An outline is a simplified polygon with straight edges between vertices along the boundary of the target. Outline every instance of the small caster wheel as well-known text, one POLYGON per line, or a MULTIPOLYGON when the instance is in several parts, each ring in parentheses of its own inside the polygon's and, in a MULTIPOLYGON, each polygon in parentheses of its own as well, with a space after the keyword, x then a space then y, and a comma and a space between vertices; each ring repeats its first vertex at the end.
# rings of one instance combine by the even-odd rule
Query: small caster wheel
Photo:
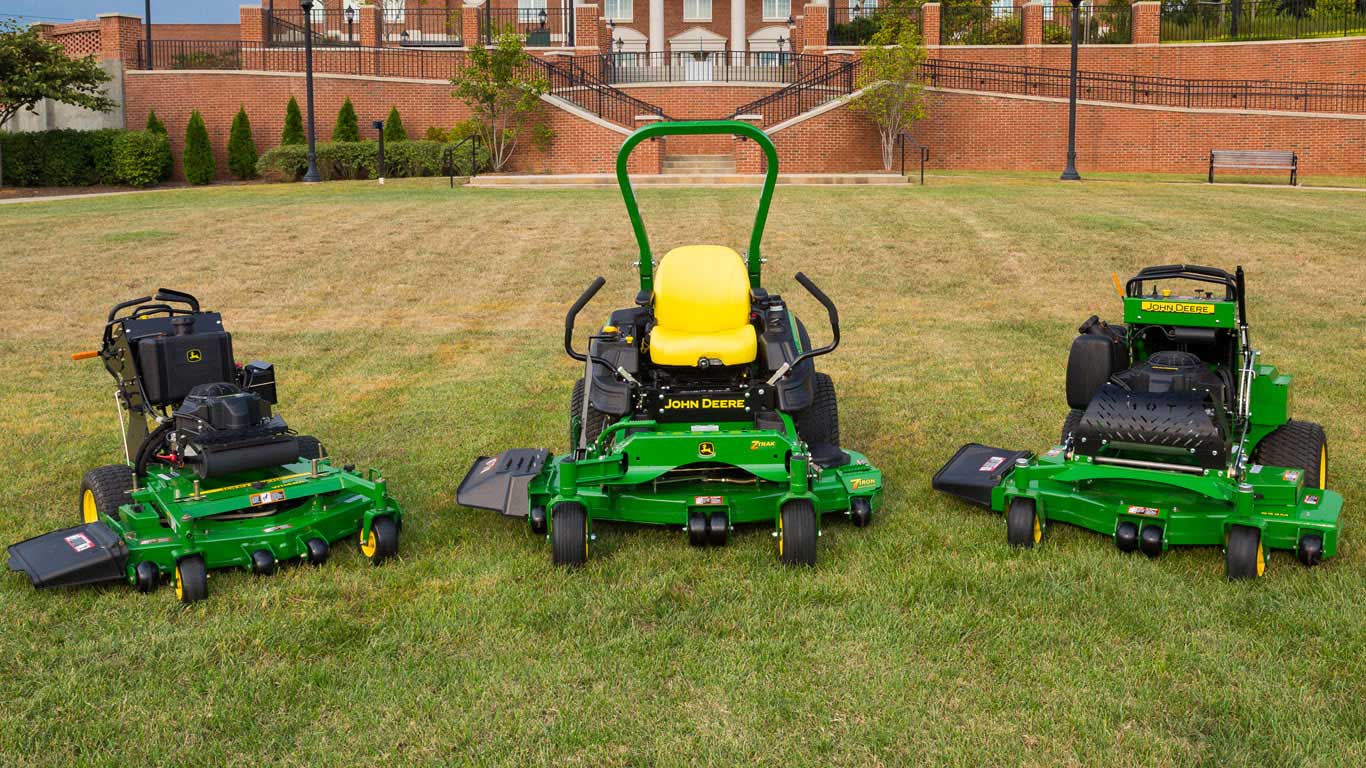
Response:
POLYGON ((723 512, 717 510, 707 517, 707 542, 713 546, 724 546, 728 543, 729 531, 729 523, 727 515, 723 512))
POLYGON ((551 523, 551 532, 553 559, 555 564, 570 567, 578 567, 584 565, 588 559, 589 539, 585 506, 576 502, 566 502, 555 506, 551 523))
POLYGON ((794 499, 783 505, 780 512, 778 534, 778 552, 781 562, 788 564, 814 566, 817 560, 817 545, 818 533, 815 509, 811 501, 804 499, 794 499))
POLYGON ((1149 558, 1157 558, 1162 553, 1163 543, 1163 529, 1156 525, 1147 525, 1142 528, 1139 543, 1139 550, 1149 558))
POLYGON ((1265 572, 1266 562, 1258 528, 1246 526, 1234 526, 1229 530, 1226 548, 1226 575, 1229 580, 1237 580, 1261 577, 1265 572))
POLYGON ((145 594, 154 591, 158 585, 160 577, 159 567, 151 561, 142 561, 136 565, 134 570, 135 578, 135 585, 138 591, 145 594))
POLYGON ((182 603, 187 605, 207 598, 207 572, 204 559, 199 555, 190 555, 180 559, 176 564, 175 575, 175 587, 177 599, 182 603))
POLYGON ((1042 540, 1042 527, 1037 514, 1035 500, 1025 497, 1016 497, 1010 501, 1007 513, 1007 538, 1010 546, 1020 548, 1031 548, 1042 540))
POLYGON ((1122 521, 1117 525, 1115 536, 1115 543, 1118 549, 1125 553, 1132 553, 1138 549, 1139 545, 1139 529, 1136 523, 1129 521, 1122 521))
POLYGON ((1320 535, 1305 535, 1300 538, 1297 545, 1297 558, 1304 566, 1313 567, 1321 562, 1323 542, 1320 535))
POLYGON ((253 573, 264 576, 272 575, 276 569, 276 559, 269 550, 261 549, 252 553, 251 557, 253 573))
POLYGON ((687 524, 688 539, 691 546, 698 547, 703 547, 708 543, 707 518, 702 512, 694 511, 689 513, 687 524))
POLYGON ((857 527, 866 527, 872 522, 872 512, 871 501, 866 497, 856 497, 851 500, 850 517, 853 523, 857 527))
POLYGON ((372 564, 379 565, 398 553, 398 537, 397 526, 392 518, 383 515, 375 517, 371 522, 369 536, 359 542, 361 554, 371 560, 372 564))
POLYGON ((528 516, 529 525, 533 533, 539 535, 544 535, 547 530, 547 522, 546 511, 544 507, 537 506, 532 508, 528 516))
POLYGON ((309 564, 315 566, 322 566, 326 561, 330 553, 328 542, 321 538, 311 538, 306 543, 306 557, 309 564))

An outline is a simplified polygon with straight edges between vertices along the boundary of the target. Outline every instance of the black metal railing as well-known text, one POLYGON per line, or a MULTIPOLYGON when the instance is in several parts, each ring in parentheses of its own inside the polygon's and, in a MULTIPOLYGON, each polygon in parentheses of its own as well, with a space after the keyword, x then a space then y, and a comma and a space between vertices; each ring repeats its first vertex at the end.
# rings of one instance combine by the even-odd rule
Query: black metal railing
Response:
MULTIPOLYGON (((1132 7, 1127 3, 1102 5, 1084 5, 1076 9, 1080 44, 1128 44, 1132 42, 1132 7)), ((1070 44, 1073 7, 1069 4, 1043 5, 1043 43, 1048 44, 1070 44)))
POLYGON ((409 47, 463 47, 462 8, 458 7, 451 9, 384 7, 382 18, 383 39, 388 43, 409 47))
MULTIPOLYGON (((434 80, 450 80, 467 64, 464 52, 392 48, 330 47, 314 50, 314 72, 321 74, 397 77, 434 80)), ((152 48, 156 69, 199 69, 304 72, 306 51, 300 47, 269 47, 241 41, 194 41, 154 40, 152 48)), ((146 61, 145 42, 139 41, 138 55, 139 67, 146 61)))
POLYGON ((158 69, 181 70, 236 70, 245 69, 242 56, 243 46, 240 41, 203 41, 155 40, 152 49, 152 56, 148 58, 145 41, 139 40, 138 44, 137 69, 158 69))
POLYGON ((562 0, 560 5, 552 5, 549 1, 543 8, 493 8, 491 0, 486 0, 482 8, 474 12, 480 13, 479 28, 480 40, 486 45, 491 44, 495 36, 505 30, 513 31, 520 36, 528 47, 573 47, 575 38, 573 7, 568 0, 562 0))
POLYGON ((891 14, 909 15, 920 27, 920 6, 898 6, 888 7, 879 4, 878 0, 842 0, 838 2, 831 1, 828 7, 827 34, 827 45, 859 46, 868 45, 872 38, 882 27, 891 14))
POLYGON ((770 128, 815 108, 853 92, 855 87, 858 68, 858 60, 847 62, 826 62, 825 66, 814 69, 801 79, 773 93, 737 108, 734 116, 754 114, 762 116, 764 126, 770 128))
POLYGON ((1233 0, 1226 2, 1207 2, 1203 0, 1164 0, 1161 14, 1160 39, 1164 42, 1202 41, 1263 40, 1358 36, 1366 35, 1366 0, 1233 0))
POLYGON ((616 85, 623 84, 676 82, 756 83, 790 83, 826 61, 826 57, 806 54, 797 54, 775 51, 717 51, 713 52, 688 52, 618 53, 574 57, 574 61, 604 83, 616 85))
MULTIPOLYGON (((1312 112, 1366 113, 1366 84, 1246 80, 1181 79, 1089 71, 1079 71, 1078 76, 1078 99, 1095 101, 1193 108, 1251 109, 1312 112)), ((921 65, 921 81, 933 87, 1064 98, 1068 96, 1069 70, 1063 69, 953 61, 934 58, 921 65)))
POLYGON ((634 127, 638 115, 654 115, 666 120, 671 119, 659 107, 629 95, 605 82, 572 60, 558 60, 554 61, 533 57, 529 60, 534 71, 548 80, 550 93, 574 104, 604 119, 625 127, 634 127))
POLYGON ((266 8, 265 13, 267 43, 272 46, 285 47, 302 46, 308 31, 312 32, 314 46, 360 46, 360 32, 356 23, 358 15, 357 10, 342 8, 321 8, 316 6, 307 14, 299 7, 266 8))
POLYGON ((983 4, 966 5, 945 5, 940 7, 940 45, 1023 45, 1022 9, 1018 7, 983 4))

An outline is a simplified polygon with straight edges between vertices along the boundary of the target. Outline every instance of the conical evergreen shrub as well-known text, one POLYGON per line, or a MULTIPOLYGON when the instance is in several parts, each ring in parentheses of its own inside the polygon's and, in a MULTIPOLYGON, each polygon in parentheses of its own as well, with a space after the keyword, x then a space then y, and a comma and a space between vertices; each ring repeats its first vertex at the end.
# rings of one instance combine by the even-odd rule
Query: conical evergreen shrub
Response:
POLYGON ((193 185, 203 185, 212 182, 218 175, 206 126, 199 111, 195 109, 187 126, 185 148, 183 157, 186 179, 193 185))

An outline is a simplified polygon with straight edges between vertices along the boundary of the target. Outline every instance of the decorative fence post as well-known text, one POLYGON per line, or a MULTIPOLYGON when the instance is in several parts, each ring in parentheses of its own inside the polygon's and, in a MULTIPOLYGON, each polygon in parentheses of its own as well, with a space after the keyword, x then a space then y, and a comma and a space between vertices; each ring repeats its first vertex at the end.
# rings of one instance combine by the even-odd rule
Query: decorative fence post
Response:
POLYGON ((1161 2, 1140 1, 1132 4, 1132 43, 1137 44, 1157 45, 1160 41, 1161 2))
POLYGON ((1040 2, 1026 2, 1021 7, 1021 16, 1023 31, 1023 44, 1027 46, 1035 46, 1043 44, 1044 5, 1040 2))
POLYGON ((921 6, 921 18, 923 45, 928 46, 940 46, 940 30, 941 4, 937 3, 927 3, 921 6))
POLYGON ((830 4, 834 0, 827 0, 826 4, 809 3, 803 7, 802 16, 798 18, 798 24, 794 42, 794 51, 799 53, 810 48, 822 48, 826 46, 829 38, 829 28, 830 4))
POLYGON ((461 31, 462 39, 466 48, 472 48, 483 44, 484 42, 481 38, 481 20, 485 17, 489 0, 484 0, 480 2, 465 2, 461 16, 461 31))

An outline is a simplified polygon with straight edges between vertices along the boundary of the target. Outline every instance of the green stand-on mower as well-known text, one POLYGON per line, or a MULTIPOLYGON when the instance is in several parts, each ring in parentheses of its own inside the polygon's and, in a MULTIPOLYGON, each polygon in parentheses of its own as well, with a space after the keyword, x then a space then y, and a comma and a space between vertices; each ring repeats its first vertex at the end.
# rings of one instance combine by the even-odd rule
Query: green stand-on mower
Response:
POLYGON ((569 418, 571 451, 558 457, 543 449, 516 449, 476 460, 457 490, 457 503, 526 519, 533 532, 549 535, 555 563, 576 566, 587 561, 594 523, 605 520, 682 527, 694 546, 725 544, 734 524, 771 523, 782 562, 814 565, 823 514, 847 514, 857 526, 867 525, 880 503, 882 476, 863 455, 840 447, 835 389, 829 377, 814 370, 813 359, 836 349, 840 336, 836 307, 803 273, 795 277, 828 311, 833 341, 814 349, 805 328, 781 298, 760 287, 761 239, 778 172, 775 147, 763 131, 739 121, 660 123, 633 132, 618 152, 617 175, 639 247, 640 290, 632 307, 614 311, 605 325, 590 335, 586 353, 573 348, 574 318, 606 282, 599 276, 570 308, 565 321, 564 346, 570 357, 585 364, 584 376, 573 388, 569 418), (640 142, 669 135, 734 134, 757 143, 767 156, 767 169, 746 256, 722 246, 698 245, 671 249, 656 266, 627 171, 628 156, 640 142))
POLYGON ((377 565, 397 553, 401 512, 374 469, 362 476, 330 462, 316 438, 294 434, 271 408, 277 402, 274 367, 264 362, 234 363, 231 336, 223 328, 220 313, 201 311, 198 300, 186 293, 161 288, 156 295, 119 303, 109 313, 100 350, 72 356, 78 359, 99 357, 116 382, 115 396, 124 440, 125 463, 98 467, 86 473, 80 487, 80 525, 52 532, 9 546, 9 569, 26 572, 36 588, 126 581, 150 593, 165 576, 173 578, 178 599, 187 604, 207 597, 207 570, 237 566, 270 575, 280 562, 301 559, 316 565, 326 561, 331 543, 356 535, 361 553, 377 565))
POLYGON ((1264 362, 1249 342, 1244 272, 1186 265, 1146 267, 1120 287, 1125 325, 1109 325, 1093 316, 1082 325, 1070 351, 1065 385, 1069 407, 1059 443, 1040 456, 975 444, 966 445, 934 476, 933 487, 1005 513, 1009 544, 1034 547, 1052 522, 1068 523, 1112 536, 1118 549, 1155 557, 1174 545, 1224 546, 1228 579, 1261 577, 1272 549, 1291 550, 1309 567, 1337 553, 1342 496, 1327 489, 1328 443, 1320 425, 1291 419, 1291 376, 1264 362))

